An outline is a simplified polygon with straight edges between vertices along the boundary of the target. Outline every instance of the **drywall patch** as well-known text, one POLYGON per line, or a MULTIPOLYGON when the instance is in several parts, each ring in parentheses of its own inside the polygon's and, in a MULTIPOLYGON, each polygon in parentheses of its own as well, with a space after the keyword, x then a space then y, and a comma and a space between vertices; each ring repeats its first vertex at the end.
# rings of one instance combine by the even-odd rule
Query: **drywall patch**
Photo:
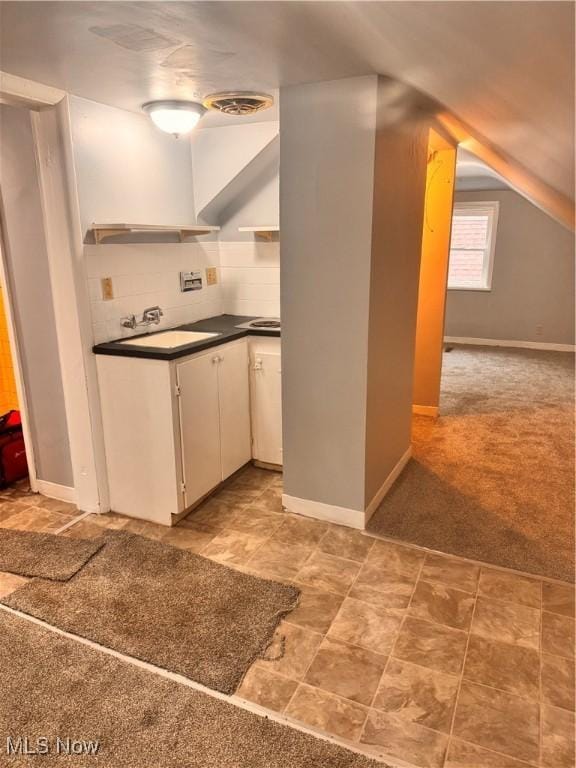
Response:
POLYGON ((232 52, 213 49, 207 47, 202 49, 193 45, 183 45, 168 56, 162 61, 161 66, 170 69, 192 76, 196 76, 204 74, 208 74, 236 54, 232 52))
POLYGON ((170 39, 152 29, 130 24, 115 24, 107 26, 94 26, 89 28, 89 31, 98 36, 109 40, 115 44, 128 50, 140 52, 148 52, 170 48, 179 45, 181 41, 170 39))

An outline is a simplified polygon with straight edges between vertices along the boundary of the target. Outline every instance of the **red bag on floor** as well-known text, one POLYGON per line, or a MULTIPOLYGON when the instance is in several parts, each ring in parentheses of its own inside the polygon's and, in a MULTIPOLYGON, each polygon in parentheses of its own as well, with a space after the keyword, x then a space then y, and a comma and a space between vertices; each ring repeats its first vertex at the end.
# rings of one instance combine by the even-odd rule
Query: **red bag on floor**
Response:
POLYGON ((27 476, 28 471, 25 446, 22 431, 21 419, 19 411, 13 410, 0 417, 0 487, 4 487, 27 476))

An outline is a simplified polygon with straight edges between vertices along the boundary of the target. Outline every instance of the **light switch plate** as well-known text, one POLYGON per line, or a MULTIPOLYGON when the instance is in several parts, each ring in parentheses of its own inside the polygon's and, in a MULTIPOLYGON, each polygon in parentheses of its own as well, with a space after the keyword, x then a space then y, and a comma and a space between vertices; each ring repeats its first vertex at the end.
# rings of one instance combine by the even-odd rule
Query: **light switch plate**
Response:
POLYGON ((110 277, 106 277, 101 279, 101 292, 103 300, 112 300, 114 297, 112 278, 110 277))
POLYGON ((216 267, 206 267, 206 282, 207 286, 216 285, 218 281, 217 275, 217 271, 216 267))

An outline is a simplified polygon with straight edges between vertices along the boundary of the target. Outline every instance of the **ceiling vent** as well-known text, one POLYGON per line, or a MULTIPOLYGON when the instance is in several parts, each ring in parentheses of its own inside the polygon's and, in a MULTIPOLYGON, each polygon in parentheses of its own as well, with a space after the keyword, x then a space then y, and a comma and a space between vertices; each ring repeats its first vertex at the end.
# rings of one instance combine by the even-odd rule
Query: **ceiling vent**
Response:
POLYGON ((274 102, 273 97, 269 95, 258 93, 237 91, 239 92, 225 92, 208 95, 204 100, 203 105, 208 109, 217 110, 226 114, 240 116, 247 116, 268 108, 272 106, 274 102))

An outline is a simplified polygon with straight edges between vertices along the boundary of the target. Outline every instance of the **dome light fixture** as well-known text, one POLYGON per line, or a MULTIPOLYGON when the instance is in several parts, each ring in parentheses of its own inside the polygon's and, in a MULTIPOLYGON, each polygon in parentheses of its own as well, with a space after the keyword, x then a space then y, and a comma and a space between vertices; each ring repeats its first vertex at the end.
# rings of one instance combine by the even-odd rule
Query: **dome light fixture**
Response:
POLYGON ((173 135, 177 138, 188 133, 195 127, 206 110, 202 104, 196 102, 177 100, 162 100, 145 103, 142 107, 143 111, 148 114, 156 126, 162 130, 173 135))

